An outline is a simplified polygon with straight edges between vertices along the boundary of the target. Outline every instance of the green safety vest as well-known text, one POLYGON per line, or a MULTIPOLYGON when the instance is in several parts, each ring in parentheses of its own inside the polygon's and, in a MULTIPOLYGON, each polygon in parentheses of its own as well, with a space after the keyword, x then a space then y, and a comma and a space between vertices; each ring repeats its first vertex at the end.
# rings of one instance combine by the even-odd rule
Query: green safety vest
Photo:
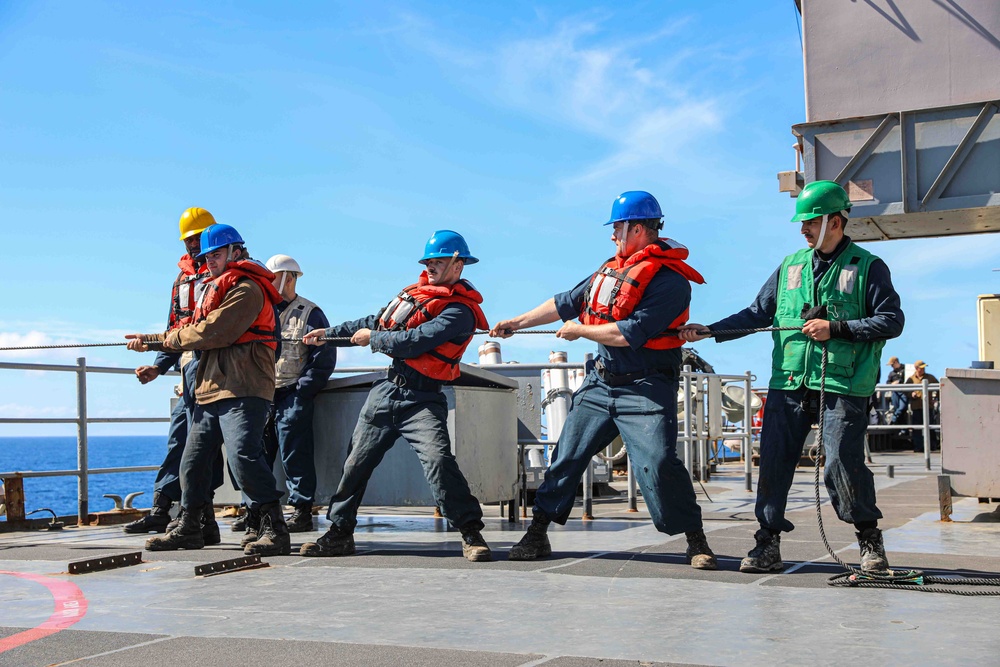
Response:
MULTIPOLYGON (((806 322, 800 317, 806 304, 827 306, 829 321, 859 320, 866 315, 866 291, 869 266, 877 257, 851 242, 837 258, 814 289, 813 270, 813 250, 805 248, 785 258, 779 272, 774 326, 801 328, 806 322)), ((866 397, 874 394, 884 341, 857 342, 841 339, 830 339, 826 344, 828 351, 826 390, 843 395, 866 397)), ((770 389, 795 390, 804 384, 808 389, 820 390, 822 345, 797 331, 773 331, 774 343, 770 389)))

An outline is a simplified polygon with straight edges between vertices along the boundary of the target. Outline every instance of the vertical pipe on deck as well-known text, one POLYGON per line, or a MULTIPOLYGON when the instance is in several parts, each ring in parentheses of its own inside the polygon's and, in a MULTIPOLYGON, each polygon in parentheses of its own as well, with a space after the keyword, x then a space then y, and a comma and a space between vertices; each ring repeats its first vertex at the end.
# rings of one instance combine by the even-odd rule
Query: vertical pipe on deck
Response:
POLYGON ((88 524, 89 506, 88 439, 87 428, 87 399, 86 358, 77 358, 77 426, 78 438, 77 447, 78 469, 78 525, 84 525, 88 524))
POLYGON ((709 401, 708 394, 707 378, 703 378, 699 377, 698 386, 702 399, 698 404, 698 454, 699 481, 703 482, 708 481, 708 432, 707 432, 709 401))
POLYGON ((683 369, 683 393, 684 415, 683 433, 684 437, 684 464, 690 475, 693 473, 692 462, 692 444, 690 439, 691 431, 690 427, 692 410, 691 391, 691 365, 685 365, 683 369))
POLYGON ((744 431, 745 431, 743 452, 744 464, 745 490, 751 493, 752 489, 752 462, 753 424, 752 405, 753 401, 752 384, 752 375, 750 371, 745 372, 744 389, 744 431))
POLYGON ((637 485, 631 458, 626 450, 627 471, 628 481, 628 508, 627 512, 632 513, 637 512, 637 485))
POLYGON ((924 451, 925 469, 931 471, 931 454, 930 405, 928 387, 929 381, 925 376, 922 381, 922 407, 923 419, 922 426, 924 451))

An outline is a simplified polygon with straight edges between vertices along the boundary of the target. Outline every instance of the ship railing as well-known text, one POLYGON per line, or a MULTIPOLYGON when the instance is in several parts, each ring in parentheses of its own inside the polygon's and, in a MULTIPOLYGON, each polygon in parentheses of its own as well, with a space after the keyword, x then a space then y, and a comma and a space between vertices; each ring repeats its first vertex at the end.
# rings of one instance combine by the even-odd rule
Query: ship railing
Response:
MULTIPOLYGON (((134 369, 86 365, 86 358, 80 357, 75 365, 0 362, 0 370, 71 372, 76 374, 76 416, 63 418, 0 418, 0 424, 75 424, 77 428, 77 469, 0 472, 6 491, 8 521, 24 521, 23 478, 68 476, 77 478, 78 521, 82 526, 89 521, 89 475, 156 471, 159 466, 131 466, 108 468, 89 468, 88 425, 102 423, 169 423, 170 417, 90 417, 87 408, 87 376, 91 373, 134 376, 134 369)), ((760 427, 754 425, 751 400, 743 401, 742 429, 714 415, 717 406, 713 402, 723 385, 730 383, 743 384, 745 398, 753 393, 766 394, 766 389, 753 388, 754 377, 749 371, 741 375, 731 375, 697 372, 686 366, 681 374, 682 399, 678 403, 678 411, 685 416, 679 426, 678 443, 682 445, 685 466, 697 480, 707 480, 711 457, 709 450, 711 443, 740 440, 740 459, 743 464, 746 491, 752 491, 752 456, 754 439, 759 437, 760 427)), ((924 381, 920 384, 879 384, 876 392, 909 392, 922 391, 923 419, 921 424, 868 425, 869 432, 887 431, 922 430, 926 470, 931 470, 931 431, 940 431, 940 424, 931 424, 930 393, 940 390, 940 384, 924 381)), ((479 369, 498 371, 538 371, 557 369, 584 369, 583 363, 543 363, 539 364, 480 364, 479 369)), ((552 448, 559 440, 553 439, 522 439, 518 441, 522 497, 526 502, 527 492, 524 448, 535 447, 552 448)), ((592 502, 592 467, 588 467, 584 488, 585 516, 589 515, 592 502)), ((385 371, 385 365, 336 369, 337 374, 354 374, 385 371)), ((629 474, 629 507, 635 509, 637 493, 633 475, 629 474)), ((631 474, 631 460, 626 463, 631 474)), ((172 370, 168 375, 180 375, 172 370)))
MULTIPOLYGON (((928 471, 932 470, 931 454, 932 448, 931 432, 941 432, 941 424, 932 422, 931 393, 940 392, 941 387, 940 383, 933 383, 925 379, 921 383, 897 384, 876 384, 875 395, 879 397, 880 403, 884 396, 895 392, 906 393, 921 392, 922 418, 919 423, 868 424, 867 433, 894 433, 916 431, 920 431, 922 435, 924 467, 928 471)), ((768 392, 768 387, 756 387, 752 390, 759 395, 766 396, 768 392)), ((753 431, 759 434, 761 426, 754 426, 753 431)))
MULTIPOLYGON (((0 471, 5 490, 7 522, 25 522, 24 505, 23 479, 47 477, 77 477, 78 525, 86 525, 89 521, 89 475, 157 471, 160 466, 132 466, 108 468, 89 468, 88 425, 93 424, 124 423, 169 423, 170 417, 92 417, 88 415, 87 400, 87 374, 134 375, 134 369, 98 366, 88 366, 85 357, 77 358, 75 365, 7 362, 0 362, 0 370, 17 370, 51 372, 68 372, 76 374, 76 416, 63 418, 44 418, 6 417, 0 418, 0 424, 75 424, 77 428, 77 469, 30 471, 0 471)), ((180 375, 172 370, 168 375, 180 375)))

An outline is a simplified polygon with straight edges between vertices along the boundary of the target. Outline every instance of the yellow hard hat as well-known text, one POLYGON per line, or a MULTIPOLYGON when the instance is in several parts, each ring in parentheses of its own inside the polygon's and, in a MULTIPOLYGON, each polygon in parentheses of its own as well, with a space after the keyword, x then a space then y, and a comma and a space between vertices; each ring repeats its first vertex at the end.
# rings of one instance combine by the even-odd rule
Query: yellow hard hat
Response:
POLYGON ((196 234, 200 233, 209 226, 216 224, 216 221, 210 212, 202 208, 192 207, 184 211, 179 221, 180 239, 182 241, 196 234))

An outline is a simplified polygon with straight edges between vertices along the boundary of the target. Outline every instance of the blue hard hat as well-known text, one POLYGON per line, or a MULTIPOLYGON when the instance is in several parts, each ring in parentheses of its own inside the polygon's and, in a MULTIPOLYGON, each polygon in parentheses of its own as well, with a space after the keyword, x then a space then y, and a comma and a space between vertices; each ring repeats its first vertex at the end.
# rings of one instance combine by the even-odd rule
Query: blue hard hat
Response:
POLYGON ((618 196, 613 203, 610 220, 604 225, 609 225, 621 221, 662 219, 662 212, 656 199, 650 193, 643 191, 627 191, 618 196))
POLYGON ((234 228, 228 225, 222 224, 213 224, 204 229, 201 234, 201 250, 198 257, 202 257, 209 253, 232 244, 245 244, 238 231, 234 228))
POLYGON ((465 264, 473 264, 480 261, 471 255, 467 243, 459 233, 449 230, 438 230, 430 237, 426 243, 423 257, 418 261, 424 265, 428 260, 436 258, 452 258, 457 250, 458 258, 464 260, 465 264))

